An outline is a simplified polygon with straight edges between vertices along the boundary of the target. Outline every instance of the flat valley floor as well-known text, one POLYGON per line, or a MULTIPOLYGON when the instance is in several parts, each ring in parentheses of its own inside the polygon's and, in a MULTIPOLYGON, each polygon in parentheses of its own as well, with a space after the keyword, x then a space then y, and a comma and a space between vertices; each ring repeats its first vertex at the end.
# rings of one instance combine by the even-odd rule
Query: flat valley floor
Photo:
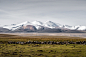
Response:
POLYGON ((24 37, 29 36, 66 36, 73 37, 77 37, 86 38, 86 33, 0 33, 3 34, 8 34, 21 36, 26 36, 24 37))

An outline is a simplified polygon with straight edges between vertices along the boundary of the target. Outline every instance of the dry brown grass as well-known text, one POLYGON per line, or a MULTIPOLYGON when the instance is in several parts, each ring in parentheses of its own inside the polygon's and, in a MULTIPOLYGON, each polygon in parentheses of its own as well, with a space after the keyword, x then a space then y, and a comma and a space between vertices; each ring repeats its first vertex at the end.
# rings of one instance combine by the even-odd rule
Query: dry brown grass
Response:
POLYGON ((4 34, 0 34, 0 41, 5 41, 3 42, 12 41, 18 42, 16 41, 25 41, 23 42, 31 40, 29 41, 63 41, 61 42, 66 41, 75 41, 73 42, 78 41, 86 41, 86 38, 74 37, 62 36, 29 36, 25 37, 13 35, 4 34))

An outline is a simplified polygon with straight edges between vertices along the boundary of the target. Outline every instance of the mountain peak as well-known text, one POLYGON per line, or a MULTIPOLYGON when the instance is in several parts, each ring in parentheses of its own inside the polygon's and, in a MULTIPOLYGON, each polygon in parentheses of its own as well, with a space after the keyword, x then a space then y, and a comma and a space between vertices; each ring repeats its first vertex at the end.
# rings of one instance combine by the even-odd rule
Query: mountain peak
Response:
POLYGON ((44 26, 51 28, 54 28, 58 26, 57 24, 51 21, 46 21, 44 24, 44 26))
POLYGON ((48 23, 52 23, 53 22, 49 20, 44 23, 50 22, 48 23))
POLYGON ((41 25, 44 24, 40 21, 34 21, 30 23, 37 25, 41 25))

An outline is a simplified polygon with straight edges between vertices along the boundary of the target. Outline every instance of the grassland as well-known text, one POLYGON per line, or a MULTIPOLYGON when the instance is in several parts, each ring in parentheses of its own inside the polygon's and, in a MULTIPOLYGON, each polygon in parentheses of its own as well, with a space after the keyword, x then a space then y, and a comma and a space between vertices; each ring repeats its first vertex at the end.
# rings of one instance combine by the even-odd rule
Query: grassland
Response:
POLYGON ((23 37, 14 35, 0 34, 0 43, 2 42, 5 44, 0 44, 0 53, 0 57, 86 57, 86 45, 75 44, 71 44, 67 45, 66 44, 62 45, 58 45, 54 44, 53 45, 49 44, 27 44, 23 45, 17 44, 7 44, 8 41, 16 41, 14 42, 20 41, 24 41, 25 42, 30 40, 31 41, 86 41, 86 39, 84 38, 74 37, 60 36, 33 36, 23 37))

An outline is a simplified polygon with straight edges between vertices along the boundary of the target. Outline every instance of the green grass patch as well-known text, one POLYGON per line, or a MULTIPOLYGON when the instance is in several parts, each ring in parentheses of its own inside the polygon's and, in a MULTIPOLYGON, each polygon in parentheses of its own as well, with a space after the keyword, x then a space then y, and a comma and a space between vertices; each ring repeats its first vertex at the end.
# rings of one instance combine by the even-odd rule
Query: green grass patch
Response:
POLYGON ((5 56, 15 56, 20 57, 18 56, 28 57, 32 56, 30 57, 86 57, 86 47, 85 49, 86 45, 79 45, 73 44, 65 46, 67 45, 55 45, 41 44, 40 45, 36 44, 28 44, 24 45, 14 44, 6 44, 8 45, 4 44, 0 44, 0 56, 4 57, 5 56))
POLYGON ((30 41, 28 40, 35 41, 86 41, 86 39, 84 38, 74 37, 60 36, 35 36, 23 37, 12 35, 1 35, 0 33, 0 57, 86 57, 86 45, 74 44, 64 45, 66 44, 62 45, 58 45, 54 44, 53 45, 47 44, 27 44, 23 45, 17 44, 5 44, 9 41, 13 41, 17 42, 18 41, 30 41), (2 44, 3 41, 4 44, 2 44))

